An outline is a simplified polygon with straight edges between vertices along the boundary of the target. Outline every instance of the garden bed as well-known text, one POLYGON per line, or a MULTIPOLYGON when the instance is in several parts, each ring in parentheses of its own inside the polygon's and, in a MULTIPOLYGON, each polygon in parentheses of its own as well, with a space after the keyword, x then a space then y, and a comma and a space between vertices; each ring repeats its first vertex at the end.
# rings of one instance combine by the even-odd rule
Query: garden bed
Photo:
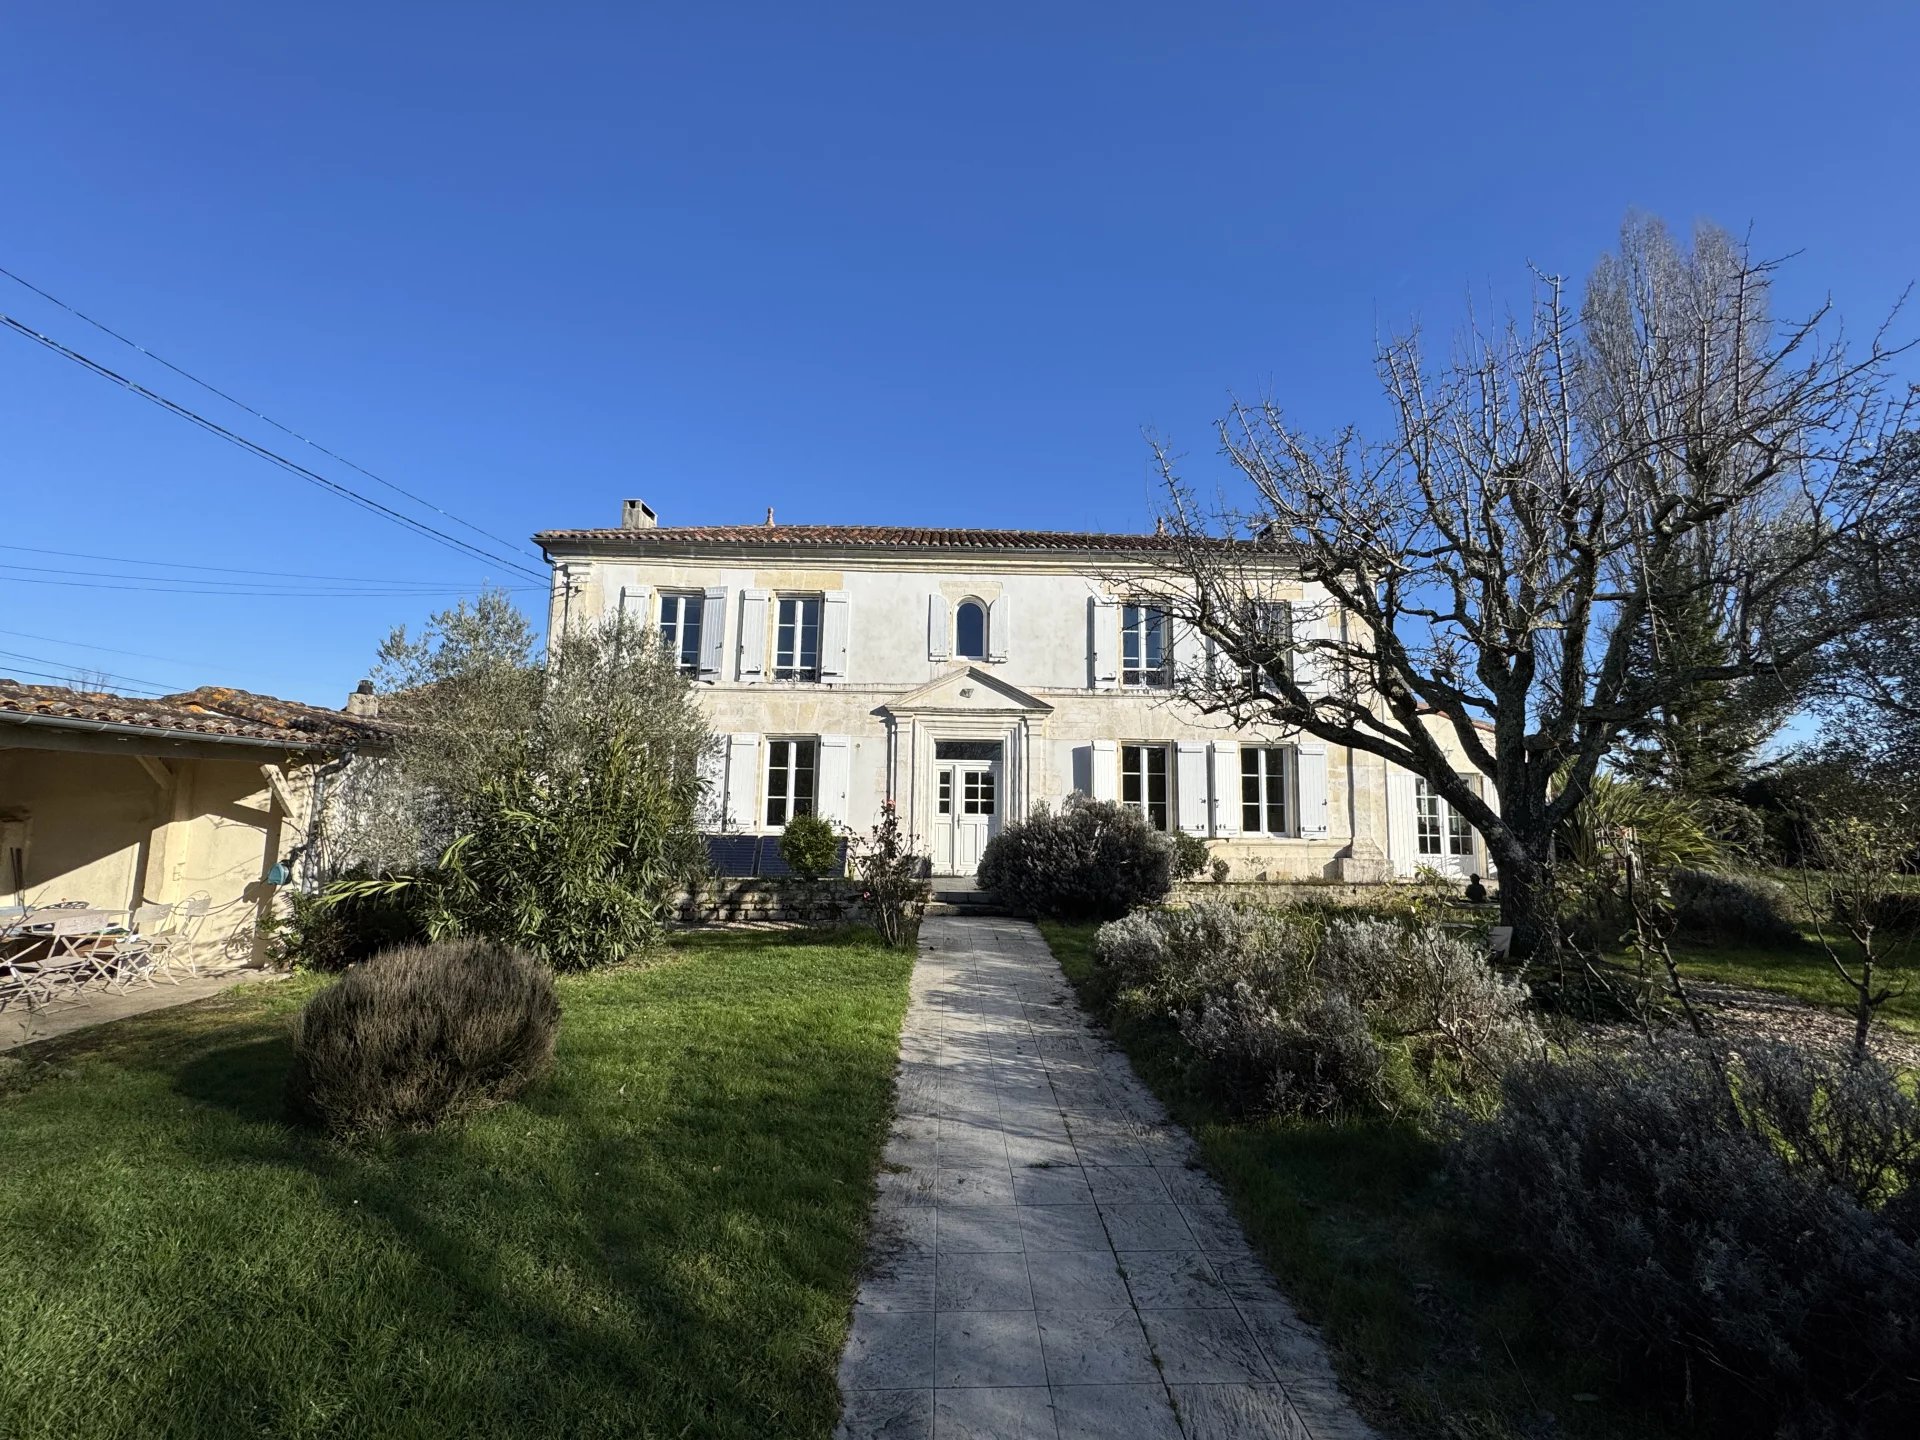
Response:
POLYGON ((1196 1137, 1204 1164, 1226 1188, 1251 1239, 1304 1315, 1320 1325, 1334 1350, 1341 1381, 1379 1427, 1398 1436, 1480 1440, 1552 1434, 1582 1437, 1657 1437, 1671 1433, 1651 1418, 1602 1397, 1632 1391, 1627 1377, 1557 1341, 1552 1311, 1520 1269, 1492 1257, 1445 1202, 1439 1146, 1410 1122, 1236 1119, 1187 1083, 1181 1063, 1184 1043, 1171 1025, 1104 1013, 1092 973, 1093 925, 1042 924, 1042 930, 1089 1011, 1108 1017, 1114 1037, 1142 1077, 1196 1137))
POLYGON ((889 1121, 895 1056, 912 955, 841 937, 739 932, 685 937, 659 965, 560 978, 563 1019, 555 1074, 520 1100, 458 1128, 349 1150, 288 1127, 281 1106, 290 1014, 322 982, 303 977, 30 1047, 0 1071, 0 1332, 10 1336, 0 1395, 9 1437, 440 1436, 574 1435, 827 1436, 837 1411, 836 1360, 845 1334, 873 1180, 889 1121))

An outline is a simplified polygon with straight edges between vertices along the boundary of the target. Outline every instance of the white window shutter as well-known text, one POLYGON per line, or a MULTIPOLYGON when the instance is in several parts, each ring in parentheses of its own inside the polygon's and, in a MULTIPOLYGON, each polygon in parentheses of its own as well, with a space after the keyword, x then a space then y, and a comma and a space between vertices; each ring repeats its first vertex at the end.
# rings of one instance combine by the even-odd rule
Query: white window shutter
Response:
POLYGON ((1217 837, 1227 837, 1239 834, 1241 815, 1240 747, 1235 741, 1217 741, 1212 744, 1212 767, 1213 771, 1212 802, 1213 834, 1217 837))
MULTIPOLYGON (((1325 652, 1316 650, 1294 650, 1294 679, 1310 700, 1320 698, 1329 694, 1330 658, 1325 652)), ((1329 638, 1328 619, 1323 606, 1314 606, 1303 613, 1296 607, 1289 607, 1292 642, 1296 645, 1329 638)))
POLYGON ((767 664, 769 592, 765 590, 747 590, 742 593, 741 619, 738 646, 738 679, 747 682, 759 682, 765 678, 767 664))
POLYGON ((1008 659, 1010 643, 1010 605, 1004 593, 990 603, 988 610, 988 658, 990 662, 1003 662, 1008 659))
POLYGON ((818 769, 816 779, 816 811, 822 817, 843 828, 847 826, 849 817, 849 792, 851 777, 851 739, 846 736, 820 736, 819 741, 818 769))
POLYGON ((760 738, 759 734, 734 734, 727 737, 727 760, 724 816, 726 829, 732 831, 752 830, 757 824, 760 781, 760 738))
POLYGON ((950 654, 951 626, 948 601, 944 594, 935 593, 929 596, 927 649, 929 661, 945 661, 950 654))
POLYGON ((630 585, 620 587, 616 604, 616 614, 621 620, 642 628, 654 628, 657 622, 651 606, 651 589, 643 585, 630 585))
POLYGON ((725 812, 726 775, 729 746, 726 737, 715 737, 714 741, 699 757, 698 770, 701 792, 697 813, 699 823, 703 829, 714 830, 722 828, 725 812))
POLYGON ((1194 835, 1207 835, 1209 827, 1209 794, 1207 745, 1203 742, 1183 742, 1176 744, 1176 809, 1178 826, 1181 831, 1194 835))
POLYGON ((1388 854, 1396 875, 1411 877, 1418 866, 1415 779, 1413 773, 1399 766, 1388 763, 1386 796, 1387 804, 1388 854))
POLYGON ((1119 605, 1111 598, 1092 596, 1089 605, 1090 653, 1093 689, 1117 689, 1119 682, 1119 605))
POLYGON ((843 681, 847 678, 850 640, 850 594, 842 589, 824 593, 821 650, 821 678, 825 681, 843 681))
POLYGON ((701 647, 699 661, 699 678, 709 681, 716 681, 722 678, 726 625, 727 591, 725 587, 709 587, 705 591, 702 607, 701 647))
POLYGON ((1311 839, 1325 838, 1329 834, 1327 754, 1323 745, 1302 745, 1294 747, 1295 773, 1295 795, 1298 819, 1297 827, 1300 837, 1311 839))
POLYGON ((1094 740, 1092 744, 1092 798, 1101 801, 1115 801, 1118 797, 1118 743, 1113 740, 1094 740))

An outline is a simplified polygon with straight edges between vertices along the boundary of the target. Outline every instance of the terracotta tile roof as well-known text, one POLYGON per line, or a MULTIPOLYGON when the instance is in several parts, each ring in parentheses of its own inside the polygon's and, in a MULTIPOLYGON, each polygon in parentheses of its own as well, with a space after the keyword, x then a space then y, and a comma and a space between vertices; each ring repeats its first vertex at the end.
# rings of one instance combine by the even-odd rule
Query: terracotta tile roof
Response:
POLYGON ((590 544, 640 548, 681 545, 886 548, 890 549, 1163 552, 1182 544, 1178 536, 1153 534, 1125 534, 869 525, 752 524, 746 525, 677 525, 644 529, 606 528, 557 529, 539 532, 532 538, 544 547, 590 544))
POLYGON ((216 741, 224 739, 278 742, 290 749, 337 750, 360 743, 379 743, 391 734, 391 728, 376 721, 329 709, 214 685, 153 699, 0 680, 0 723, 12 716, 23 717, 18 723, 44 724, 54 728, 86 729, 104 725, 121 729, 183 732, 216 741))

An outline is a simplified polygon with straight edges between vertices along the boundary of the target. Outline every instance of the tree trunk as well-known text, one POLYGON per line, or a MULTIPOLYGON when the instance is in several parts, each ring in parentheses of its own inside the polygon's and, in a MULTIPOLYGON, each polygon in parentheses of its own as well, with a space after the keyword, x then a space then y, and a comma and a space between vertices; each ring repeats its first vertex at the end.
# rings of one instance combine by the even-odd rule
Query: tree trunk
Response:
POLYGON ((1529 958, 1550 941, 1556 918, 1548 862, 1553 838, 1550 829, 1538 837, 1515 835, 1509 842, 1498 846, 1495 856, 1499 869, 1499 894, 1502 923, 1513 929, 1512 953, 1515 958, 1529 958))

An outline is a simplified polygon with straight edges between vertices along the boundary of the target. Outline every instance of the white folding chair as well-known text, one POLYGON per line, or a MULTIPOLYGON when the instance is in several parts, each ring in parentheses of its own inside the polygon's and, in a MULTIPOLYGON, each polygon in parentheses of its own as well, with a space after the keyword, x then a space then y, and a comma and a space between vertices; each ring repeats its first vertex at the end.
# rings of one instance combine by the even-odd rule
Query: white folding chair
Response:
POLYGON ((179 983, 177 975, 173 974, 170 959, 178 943, 178 931, 171 926, 176 907, 169 903, 148 903, 137 907, 129 915, 128 934, 117 942, 117 969, 129 986, 135 978, 151 985, 162 979, 175 986, 179 983))
POLYGON ((212 907, 211 897, 200 891, 175 907, 173 928, 168 932, 168 942, 163 962, 169 970, 177 966, 185 969, 190 976, 197 977, 200 973, 196 951, 199 934, 212 907))

